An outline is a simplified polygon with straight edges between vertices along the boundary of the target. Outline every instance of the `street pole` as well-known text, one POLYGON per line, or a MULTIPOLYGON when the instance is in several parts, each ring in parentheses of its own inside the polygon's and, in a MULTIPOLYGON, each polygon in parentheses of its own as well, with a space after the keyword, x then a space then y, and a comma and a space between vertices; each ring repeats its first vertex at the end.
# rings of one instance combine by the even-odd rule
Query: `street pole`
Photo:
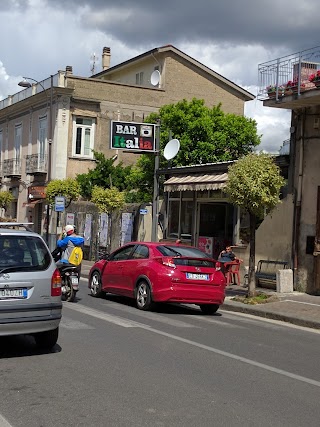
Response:
MULTIPOLYGON (((53 84, 53 75, 51 75, 50 78, 50 106, 49 111, 48 134, 48 145, 47 168, 47 186, 51 179, 51 158, 52 154, 53 120, 53 84)), ((46 219, 46 241, 48 246, 50 247, 49 237, 50 219, 50 205, 47 200, 46 219)))
POLYGON ((160 119, 155 127, 155 151, 154 174, 154 183, 153 194, 152 217, 152 230, 151 241, 156 242, 158 241, 158 211, 159 189, 159 179, 158 174, 160 159, 160 119))

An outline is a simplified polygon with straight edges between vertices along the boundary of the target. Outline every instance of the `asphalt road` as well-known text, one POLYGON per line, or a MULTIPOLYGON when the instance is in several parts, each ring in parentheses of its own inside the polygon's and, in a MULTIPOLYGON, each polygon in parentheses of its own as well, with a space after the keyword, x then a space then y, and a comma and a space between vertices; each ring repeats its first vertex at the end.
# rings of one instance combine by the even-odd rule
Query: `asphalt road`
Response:
POLYGON ((109 296, 105 299, 96 299, 89 296, 83 279, 77 302, 64 304, 63 317, 58 344, 52 353, 38 353, 31 337, 0 338, 0 427, 105 426, 118 427, 139 426, 202 426, 274 426, 320 426, 320 331, 307 329, 243 314, 220 311, 214 316, 204 316, 196 306, 161 306, 152 312, 140 312, 130 300, 109 296))

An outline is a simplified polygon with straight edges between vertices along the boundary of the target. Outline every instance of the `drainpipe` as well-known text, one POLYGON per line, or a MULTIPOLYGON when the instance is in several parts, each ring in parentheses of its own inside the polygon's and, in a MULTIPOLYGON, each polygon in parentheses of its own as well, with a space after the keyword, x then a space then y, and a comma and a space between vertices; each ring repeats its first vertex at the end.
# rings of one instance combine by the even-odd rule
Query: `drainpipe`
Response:
POLYGON ((296 276, 299 265, 299 259, 298 252, 300 232, 301 208, 302 194, 303 184, 304 162, 304 138, 305 124, 306 110, 305 108, 300 116, 300 130, 299 153, 299 159, 298 176, 295 207, 294 229, 293 252, 293 258, 294 276, 296 281, 297 276, 296 276))

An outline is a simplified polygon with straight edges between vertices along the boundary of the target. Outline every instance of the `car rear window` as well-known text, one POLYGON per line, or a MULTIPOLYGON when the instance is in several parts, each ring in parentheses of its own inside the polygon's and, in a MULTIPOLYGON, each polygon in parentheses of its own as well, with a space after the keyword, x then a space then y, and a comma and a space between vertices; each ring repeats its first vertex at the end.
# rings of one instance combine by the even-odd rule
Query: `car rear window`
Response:
POLYGON ((19 270, 22 269, 26 271, 35 271, 47 269, 51 262, 51 258, 47 248, 41 239, 34 236, 20 236, 4 234, 0 236, 0 271, 9 267, 11 271, 19 270))
POLYGON ((178 246, 163 245, 156 248, 163 256, 180 257, 184 258, 174 258, 174 264, 179 265, 200 266, 215 267, 215 261, 211 259, 208 255, 201 251, 195 248, 190 247, 178 246), (196 259, 198 258, 203 258, 205 259, 196 259), (205 258, 208 258, 207 261, 205 258))

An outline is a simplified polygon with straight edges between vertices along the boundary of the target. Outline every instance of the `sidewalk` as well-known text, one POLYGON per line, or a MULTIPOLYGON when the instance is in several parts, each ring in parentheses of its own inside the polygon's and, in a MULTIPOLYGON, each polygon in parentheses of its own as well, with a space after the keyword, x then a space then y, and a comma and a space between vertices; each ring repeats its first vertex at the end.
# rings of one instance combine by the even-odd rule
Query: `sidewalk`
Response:
MULTIPOLYGON (((291 323, 297 325, 311 328, 320 329, 320 296, 314 296, 297 292, 282 294, 263 289, 259 289, 259 291, 275 295, 279 298, 279 301, 262 304, 252 305, 245 304, 241 302, 232 301, 232 297, 239 295, 246 295, 247 289, 241 286, 229 285, 226 289, 226 298, 224 303, 220 309, 231 311, 240 312, 262 317, 291 323)), ((91 267, 93 262, 84 260, 82 264, 82 270, 81 274, 82 278, 87 279, 91 267)))

